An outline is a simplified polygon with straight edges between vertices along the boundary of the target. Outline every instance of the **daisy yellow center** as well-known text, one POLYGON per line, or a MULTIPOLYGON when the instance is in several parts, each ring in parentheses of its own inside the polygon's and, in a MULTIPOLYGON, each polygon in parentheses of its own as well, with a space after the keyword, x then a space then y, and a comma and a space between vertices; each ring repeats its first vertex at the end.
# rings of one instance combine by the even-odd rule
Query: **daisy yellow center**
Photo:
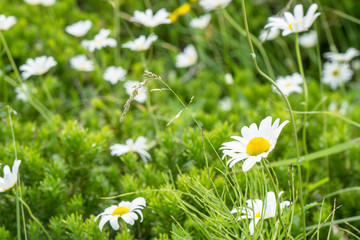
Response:
POLYGON ((101 39, 98 40, 97 41, 96 39, 95 44, 99 45, 103 43, 103 40, 101 39))
POLYGON ((270 144, 265 138, 261 137, 256 137, 252 139, 251 139, 247 145, 246 148, 246 152, 250 155, 255 156, 268 151, 271 145, 270 144))
POLYGON ((255 218, 260 218, 261 216, 260 211, 256 213, 255 218))
POLYGON ((189 63, 190 62, 194 62, 195 61, 195 57, 191 56, 189 57, 188 58, 189 63))
POLYGON ((287 83, 285 86, 288 88, 292 86, 292 84, 291 83, 287 83))
POLYGON ((292 24, 291 22, 288 26, 292 31, 293 29, 292 24))
POLYGON ((334 76, 338 76, 339 75, 339 71, 338 70, 334 70, 333 73, 334 76))
POLYGON ((120 216, 129 212, 131 211, 126 207, 120 206, 122 207, 118 207, 113 211, 112 216, 116 215, 120 215, 120 216))

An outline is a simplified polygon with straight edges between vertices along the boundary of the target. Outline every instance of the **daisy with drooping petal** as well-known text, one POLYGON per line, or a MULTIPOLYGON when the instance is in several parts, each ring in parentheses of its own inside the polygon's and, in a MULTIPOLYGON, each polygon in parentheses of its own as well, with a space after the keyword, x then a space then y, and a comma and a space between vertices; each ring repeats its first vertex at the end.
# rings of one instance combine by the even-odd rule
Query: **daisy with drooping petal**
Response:
POLYGON ((353 58, 358 56, 360 55, 360 51, 354 48, 350 48, 344 53, 336 53, 330 52, 324 53, 324 57, 332 61, 343 62, 350 62, 353 58))
POLYGON ((115 144, 110 147, 111 153, 111 155, 120 156, 126 153, 131 152, 137 152, 142 159, 146 164, 150 159, 151 161, 151 155, 146 151, 149 147, 146 143, 147 139, 145 137, 141 136, 135 140, 135 142, 131 139, 127 139, 125 143, 126 144, 115 144))
MULTIPOLYGON (((276 81, 276 84, 284 94, 284 95, 288 96, 289 94, 293 92, 302 93, 303 90, 301 86, 299 86, 303 83, 301 75, 299 73, 295 73, 293 74, 288 76, 282 77, 278 77, 276 81)), ((280 94, 274 86, 272 86, 273 90, 274 91, 279 93, 280 94)))
MULTIPOLYGON (((145 102, 147 98, 147 94, 146 87, 143 86, 138 89, 135 97, 134 100, 140 103, 144 103, 145 102)), ((139 82, 137 81, 128 81, 124 83, 124 86, 128 95, 131 96, 132 96, 133 92, 135 89, 135 87, 139 85, 139 82)))
POLYGON ((113 47, 113 48, 117 46, 117 43, 115 39, 113 38, 108 38, 108 37, 111 32, 110 30, 106 29, 101 29, 97 35, 95 36, 93 40, 83 40, 81 43, 82 46, 88 50, 88 51, 93 52, 97 49, 101 49, 105 47, 113 47))
POLYGON ((120 67, 111 66, 106 69, 104 74, 103 77, 107 82, 108 80, 111 84, 115 84, 119 81, 123 81, 127 72, 126 70, 121 67, 120 67))
POLYGON ((312 30, 308 32, 310 33, 305 33, 300 36, 299 39, 299 43, 302 47, 307 48, 311 48, 315 46, 316 46, 318 38, 317 37, 317 32, 313 30, 312 30))
POLYGON ((25 80, 34 75, 42 75, 49 71, 49 69, 57 65, 57 63, 51 55, 50 57, 44 56, 40 56, 42 57, 37 57, 34 59, 27 59, 25 64, 20 66, 20 68, 19 68, 22 72, 22 76, 25 80))
POLYGON ((194 46, 190 44, 184 48, 184 51, 180 53, 176 56, 176 66, 177 68, 181 68, 188 67, 193 65, 197 62, 198 56, 196 50, 194 46))
POLYGON ((145 206, 146 208, 146 202, 144 198, 142 197, 138 197, 131 202, 127 201, 122 201, 117 205, 113 205, 105 209, 105 211, 97 216, 94 220, 95 222, 101 215, 101 221, 100 219, 99 227, 101 231, 105 223, 109 221, 111 226, 114 230, 118 230, 120 226, 119 225, 118 221, 119 217, 123 220, 128 224, 133 225, 138 218, 138 214, 141 218, 140 222, 144 221, 143 220, 143 216, 141 211, 145 206))
POLYGON ((196 28, 203 29, 207 27, 211 19, 211 15, 209 14, 205 14, 205 15, 198 17, 200 18, 195 18, 191 20, 190 25, 191 27, 196 28))
POLYGON ((328 62, 324 63, 323 72, 322 82, 325 84, 329 85, 332 90, 334 90, 345 83, 346 82, 350 81, 353 75, 353 72, 350 67, 349 63, 343 62, 339 62, 333 61, 335 62, 328 62))
POLYGON ((12 171, 11 171, 9 166, 7 165, 5 165, 3 169, 4 176, 2 179, 0 176, 0 192, 4 192, 8 190, 14 186, 17 182, 18 174, 18 170, 21 163, 21 160, 15 160, 12 167, 12 171))
POLYGON ((250 127, 245 126, 241 129, 242 137, 236 136, 231 137, 236 141, 227 142, 222 144, 224 146, 219 149, 223 150, 223 159, 227 156, 231 157, 227 162, 230 168, 235 164, 241 160, 245 160, 242 167, 242 171, 246 172, 252 168, 256 162, 260 162, 262 158, 266 158, 270 152, 274 149, 278 138, 283 128, 289 121, 285 121, 279 125, 280 119, 276 119, 272 125, 272 117, 269 116, 262 120, 258 128, 255 123, 251 124, 250 127))
POLYGON ((148 50, 152 43, 158 39, 157 35, 153 34, 152 34, 147 37, 147 38, 143 35, 142 35, 134 40, 135 41, 130 41, 126 43, 122 44, 123 49, 124 48, 127 48, 133 51, 141 51, 148 50))
POLYGON ((271 28, 271 29, 262 30, 260 33, 259 38, 260 42, 262 42, 262 43, 266 41, 274 40, 275 38, 279 36, 280 32, 280 30, 275 28, 271 28))
POLYGON ((5 15, 1 14, 0 17, 0 30, 4 30, 3 31, 10 29, 15 23, 16 25, 17 19, 13 16, 6 17, 5 15))
POLYGON ((210 11, 215 10, 220 8, 224 8, 229 5, 232 0, 200 0, 199 3, 203 8, 206 11, 210 11))
POLYGON ((72 35, 76 37, 81 37, 87 34, 87 33, 90 29, 92 26, 92 22, 89 20, 85 20, 83 21, 79 21, 73 24, 66 27, 65 30, 67 33, 72 35))
POLYGON ((90 72, 94 70, 94 63, 92 60, 88 60, 86 56, 84 55, 78 55, 70 59, 70 62, 71 68, 75 69, 79 71, 90 72))
POLYGON ((130 19, 133 21, 141 24, 147 27, 151 27, 152 28, 162 24, 167 24, 171 23, 171 20, 167 17, 169 17, 170 13, 168 12, 163 8, 154 14, 153 13, 152 9, 148 9, 144 11, 146 12, 136 11, 134 12, 134 16, 130 19))
POLYGON ((271 17, 268 19, 269 23, 265 25, 265 29, 269 28, 271 29, 273 28, 283 30, 282 35, 284 36, 288 35, 292 33, 297 33, 307 31, 311 27, 313 23, 320 14, 321 13, 316 13, 317 8, 318 8, 317 4, 313 3, 309 8, 305 16, 304 15, 303 8, 302 4, 297 4, 294 8, 294 15, 289 12, 285 12, 283 17, 271 17))
MULTIPOLYGON (((242 215, 236 220, 252 219, 249 224, 249 230, 251 235, 255 234, 254 233, 255 227, 259 221, 275 217, 276 213, 277 203, 274 192, 268 192, 264 202, 259 199, 252 200, 250 199, 246 201, 246 207, 234 208, 230 213, 234 214, 238 213, 242 215)), ((290 206, 292 202, 288 201, 284 201, 280 203, 280 211, 286 206, 290 206)), ((280 197, 283 193, 283 191, 279 193, 278 197, 280 197)))

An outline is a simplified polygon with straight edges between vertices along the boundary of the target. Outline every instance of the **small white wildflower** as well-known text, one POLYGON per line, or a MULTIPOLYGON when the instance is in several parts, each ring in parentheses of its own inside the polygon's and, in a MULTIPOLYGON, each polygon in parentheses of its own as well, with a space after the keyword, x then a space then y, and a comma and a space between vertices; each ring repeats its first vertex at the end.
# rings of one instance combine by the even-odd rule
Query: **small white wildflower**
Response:
POLYGON ((232 106, 232 103, 231 98, 226 96, 227 97, 222 98, 219 102, 219 106, 223 111, 227 111, 231 110, 232 106))
POLYGON ((145 163, 152 159, 151 158, 150 154, 146 151, 149 147, 146 143, 147 139, 145 137, 141 136, 135 140, 135 142, 131 139, 127 139, 125 143, 126 144, 115 144, 111 146, 110 145, 111 155, 120 156, 126 153, 131 152, 137 152, 144 162, 145 163))
POLYGON ((229 5, 232 0, 200 0, 199 3, 203 8, 206 11, 210 11, 215 10, 220 8, 224 8, 229 5))
POLYGON ((228 85, 232 85, 234 82, 233 78, 231 74, 232 73, 227 73, 224 75, 225 79, 225 83, 228 85))
POLYGON ((103 77, 107 82, 108 80, 111 84, 115 84, 119 81, 124 81, 127 71, 121 67, 120 67, 111 66, 106 69, 104 75, 103 73, 103 77))
POLYGON ((79 21, 73 24, 66 27, 65 30, 68 33, 76 37, 81 37, 87 34, 90 29, 92 26, 92 22, 89 20, 85 20, 83 21, 79 21))
POLYGON ((360 51, 354 48, 350 48, 344 53, 336 53, 330 52, 324 53, 324 57, 330 60, 330 61, 345 62, 350 62, 353 58, 358 56, 360 55, 360 51))
POLYGON ((152 28, 162 24, 168 24, 172 21, 168 18, 170 15, 169 11, 168 13, 164 8, 161 8, 155 15, 151 9, 147 9, 145 12, 137 11, 134 12, 134 16, 130 19, 133 21, 141 24, 147 27, 151 27, 152 28))
POLYGON ((325 84, 329 85, 332 90, 334 90, 345 83, 346 82, 350 81, 353 75, 353 71, 350 68, 350 67, 349 63, 343 62, 337 62, 333 61, 335 62, 328 62, 324 63, 323 72, 322 82, 325 84))
POLYGON ((22 72, 22 76, 25 80, 34 75, 42 75, 49 71, 49 69, 57 65, 57 63, 51 55, 50 57, 44 56, 40 56, 42 57, 37 57, 34 59, 30 59, 32 58, 27 59, 25 64, 20 66, 20 68, 19 68, 22 72))
POLYGON ((0 192, 4 192, 12 188, 17 182, 18 174, 18 170, 21 163, 21 160, 15 160, 12 167, 12 171, 11 171, 9 166, 7 165, 5 165, 3 169, 4 177, 0 177, 0 192))
POLYGON ((123 49, 124 48, 127 48, 133 51, 141 51, 148 50, 153 42, 157 40, 157 35, 153 34, 152 34, 147 37, 144 35, 142 35, 134 40, 135 41, 130 41, 126 43, 122 44, 123 49))
POLYGON ((97 49, 97 50, 101 49, 105 47, 111 47, 113 48, 117 46, 117 43, 115 39, 113 38, 108 38, 109 35, 111 31, 107 29, 101 29, 97 35, 95 36, 93 40, 83 40, 81 43, 82 46, 88 50, 88 51, 93 52, 97 49))
POLYGON ((94 70, 94 64, 92 60, 88 60, 86 56, 84 55, 78 55, 70 59, 70 62, 71 68, 75 69, 79 71, 90 72, 94 70))
MULTIPOLYGON (((303 90, 301 86, 299 85, 303 83, 303 81, 301 76, 299 73, 295 73, 293 74, 288 76, 282 77, 278 77, 276 81, 276 84, 284 94, 284 95, 288 96, 289 94, 293 92, 302 93, 303 90)), ((272 86, 273 90, 274 91, 280 94, 274 86, 272 86)))
POLYGON ((198 17, 200 18, 195 18, 191 20, 190 25, 191 27, 196 28, 203 29, 207 27, 211 19, 211 15, 209 14, 205 14, 205 15, 198 17))
POLYGON ((4 30, 3 31, 10 29, 15 23, 16 25, 17 19, 13 16, 6 17, 5 15, 1 14, 0 17, 0 30, 4 30))
POLYGON ((312 30, 307 33, 302 34, 299 38, 299 43, 302 47, 307 48, 311 48, 315 46, 316 46, 318 40, 317 33, 316 31, 312 30))
MULTIPOLYGON (((137 90, 137 94, 134 99, 136 101, 140 103, 144 103, 146 101, 147 97, 146 87, 142 86, 137 90)), ((140 83, 137 81, 128 81, 124 83, 124 86, 128 95, 131 96, 133 92, 135 86, 136 86, 140 83)))
POLYGON ((184 48, 184 51, 180 53, 176 56, 176 66, 177 68, 181 68, 188 67, 193 65, 197 62, 198 56, 196 50, 194 46, 190 44, 184 48))

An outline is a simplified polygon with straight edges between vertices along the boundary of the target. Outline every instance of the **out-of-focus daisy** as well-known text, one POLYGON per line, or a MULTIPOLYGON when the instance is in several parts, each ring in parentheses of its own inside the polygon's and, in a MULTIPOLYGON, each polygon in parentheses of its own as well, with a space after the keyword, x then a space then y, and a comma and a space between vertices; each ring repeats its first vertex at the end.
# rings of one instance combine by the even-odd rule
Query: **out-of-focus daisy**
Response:
POLYGON ((225 83, 228 85, 232 85, 234 82, 233 78, 231 74, 232 73, 227 73, 224 75, 225 81, 225 83))
POLYGON ((0 192, 4 192, 8 190, 14 186, 16 184, 18 176, 18 170, 21 163, 21 160, 15 160, 12 167, 12 171, 11 171, 9 166, 7 165, 5 165, 3 169, 4 177, 0 177, 0 192))
POLYGON ((329 85, 332 90, 334 90, 346 82, 350 81, 353 75, 353 72, 350 67, 349 63, 343 62, 344 63, 333 61, 335 62, 328 62, 324 63, 323 72, 322 82, 325 84, 329 85))
POLYGON ((191 5, 189 3, 185 3, 179 7, 172 12, 169 17, 168 17, 170 21, 174 23, 179 17, 180 16, 184 15, 190 11, 191 9, 191 5))
POLYGON ((272 117, 269 116, 260 122, 259 129, 255 123, 251 124, 250 127, 245 126, 241 129, 242 137, 238 136, 231 137, 236 141, 227 142, 222 144, 223 146, 219 149, 223 150, 223 159, 227 156, 231 157, 227 162, 230 168, 235 164, 241 160, 245 160, 242 167, 242 171, 246 172, 252 168, 256 162, 260 162, 262 158, 266 158, 270 152, 274 149, 278 138, 283 128, 289 121, 285 121, 279 125, 280 119, 276 119, 272 125, 272 117))
POLYGON ((86 56, 84 55, 78 55, 70 59, 70 62, 71 68, 75 69, 79 71, 90 72, 94 70, 94 64, 92 60, 88 60, 86 56))
POLYGON ((20 68, 19 68, 22 72, 22 76, 25 80, 34 75, 42 75, 49 71, 49 69, 57 65, 57 63, 51 55, 50 57, 44 56, 40 56, 42 57, 37 57, 34 59, 30 59, 32 58, 27 59, 25 64, 20 66, 20 68))
POLYGON ((280 30, 275 28, 269 28, 271 29, 262 30, 260 33, 259 38, 260 42, 263 42, 272 40, 279 36, 280 32, 280 30))
POLYGON ((344 53, 336 53, 330 52, 324 53, 324 57, 332 61, 343 62, 350 62, 353 58, 358 56, 360 55, 360 51, 354 48, 350 48, 344 53))
POLYGON ((51 6, 55 4, 56 2, 56 0, 23 0, 27 3, 31 5, 36 5, 51 6))
POLYGON ((316 46, 318 38, 317 37, 317 32, 313 30, 312 30, 308 32, 310 33, 305 33, 300 36, 299 39, 299 43, 302 47, 307 48, 311 48, 315 46, 316 46))
POLYGON ((13 16, 6 17, 5 15, 1 14, 0 17, 0 30, 4 30, 3 31, 10 29, 15 23, 16 25, 17 19, 13 16))
POLYGON ((210 11, 215 10, 220 8, 224 8, 228 5, 229 5, 232 0, 200 0, 199 3, 203 8, 206 11, 210 11))
POLYGON ((196 50, 194 46, 190 44, 184 48, 184 51, 180 53, 176 56, 176 66, 177 68, 181 68, 188 67, 193 65, 197 62, 198 56, 196 50))
POLYGON ((55 4, 56 2, 56 0, 43 0, 41 1, 43 6, 51 6, 55 4))
POLYGON ((297 4, 294 8, 294 15, 289 12, 285 12, 283 17, 271 17, 268 19, 269 23, 265 25, 265 29, 269 28, 271 29, 273 28, 283 30, 282 35, 284 36, 288 35, 292 33, 297 33, 307 31, 311 27, 313 23, 320 14, 321 13, 316 13, 317 8, 318 8, 317 4, 313 3, 309 8, 305 16, 304 15, 303 8, 302 4, 297 4))
MULTIPOLYGON (((259 199, 252 200, 250 199, 246 201, 246 207, 235 208, 230 212, 233 214, 241 214, 237 220, 252 219, 249 224, 250 235, 253 235, 255 226, 257 225, 259 221, 275 217, 276 215, 277 203, 274 192, 268 192, 264 202, 259 199)), ((284 201, 280 203, 280 211, 286 206, 290 206, 292 202, 288 201, 284 201)), ((279 193, 279 198, 283 193, 283 191, 279 193)))
MULTIPOLYGON (((301 75, 299 73, 295 73, 293 74, 288 76, 282 77, 278 77, 276 81, 276 84, 284 94, 284 95, 288 96, 289 94, 293 92, 302 93, 302 87, 299 85, 303 83, 301 75)), ((279 93, 275 87, 273 85, 273 91, 277 92, 279 93)))
POLYGON ((119 225, 118 221, 119 217, 123 220, 128 224, 133 225, 138 218, 138 214, 141 218, 140 222, 144 221, 143 220, 143 216, 141 211, 145 206, 146 208, 146 202, 144 198, 142 197, 138 197, 131 202, 127 201, 122 201, 117 205, 113 205, 105 209, 105 211, 97 216, 94 220, 95 222, 101 215, 101 221, 100 219, 99 227, 101 231, 105 223, 109 221, 111 226, 114 230, 118 230, 120 226, 119 225))
MULTIPOLYGON (((138 89, 135 97, 134 100, 140 103, 144 103, 145 102, 147 98, 147 94, 146 87, 143 86, 138 89)), ((131 96, 136 86, 138 86, 139 82, 137 81, 128 81, 124 83, 124 86, 128 95, 131 96)))
POLYGON ((111 84, 115 84, 119 81, 123 81, 127 72, 126 70, 121 67, 120 67, 111 66, 106 69, 104 74, 103 77, 107 82, 108 80, 111 84))
POLYGON ((231 98, 229 97, 226 97, 222 98, 219 102, 219 106, 223 111, 227 111, 231 110, 232 106, 231 98))
POLYGON ((101 29, 99 33, 95 36, 93 40, 83 40, 81 43, 82 46, 88 50, 88 51, 93 52, 96 50, 94 49, 101 49, 105 47, 116 47, 117 45, 117 43, 115 39, 113 38, 108 38, 108 37, 111 32, 110 30, 106 29, 101 29))
POLYGON ((146 12, 136 11, 134 12, 134 16, 130 19, 133 21, 141 24, 147 27, 151 27, 152 28, 162 24, 167 24, 171 23, 171 20, 167 17, 169 17, 170 13, 168 12, 163 8, 154 14, 153 13, 152 9, 148 9, 144 11, 146 12))
POLYGON ((81 37, 85 35, 89 31, 92 26, 92 22, 89 20, 85 20, 83 21, 79 21, 73 24, 66 27, 65 30, 68 33, 76 37, 81 37))
POLYGON ((191 27, 196 28, 203 29, 207 27, 211 19, 211 15, 209 14, 205 14, 205 15, 198 17, 200 18, 195 18, 191 20, 190 25, 191 27))
POLYGON ((110 145, 111 155, 120 156, 126 153, 131 152, 135 152, 139 154, 139 155, 146 164, 151 158, 150 154, 146 151, 149 147, 146 143, 147 139, 145 137, 141 136, 135 140, 135 142, 131 139, 127 139, 125 143, 126 144, 115 144, 111 146, 110 145))
POLYGON ((348 109, 349 103, 347 101, 343 101, 341 105, 340 104, 340 108, 337 103, 337 102, 334 101, 329 104, 328 109, 331 112, 338 113, 342 115, 345 115, 346 113, 347 107, 348 109))
POLYGON ((152 43, 157 40, 158 36, 154 34, 150 34, 146 39, 146 36, 142 35, 134 40, 135 41, 130 41, 126 43, 122 44, 123 49, 124 48, 127 48, 133 51, 141 51, 148 50, 152 43))
POLYGON ((16 98, 19 100, 26 102, 28 101, 27 97, 25 93, 28 93, 29 91, 29 89, 27 85, 23 83, 23 84, 19 85, 21 86, 15 88, 16 98))

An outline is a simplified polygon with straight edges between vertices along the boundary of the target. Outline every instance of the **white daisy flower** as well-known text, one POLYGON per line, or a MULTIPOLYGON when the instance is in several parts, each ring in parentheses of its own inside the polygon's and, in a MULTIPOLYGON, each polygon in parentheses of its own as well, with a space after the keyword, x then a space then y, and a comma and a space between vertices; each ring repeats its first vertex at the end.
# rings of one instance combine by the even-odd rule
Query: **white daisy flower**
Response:
MULTIPOLYGON (((135 97, 134 100, 140 103, 144 103, 145 102, 147 98, 147 94, 146 87, 143 86, 139 88, 135 97)), ((128 81, 124 83, 124 86, 128 95, 131 96, 133 91, 134 91, 134 87, 138 85, 140 83, 137 81, 128 81)))
MULTIPOLYGON (((250 199, 246 201, 246 207, 235 208, 231 211, 232 215, 237 213, 242 215, 236 220, 252 219, 249 224, 250 235, 253 235, 255 226, 257 225, 259 221, 275 217, 276 213, 277 203, 274 192, 268 192, 264 202, 259 199, 252 200, 250 199)), ((292 202, 288 201, 284 201, 280 203, 280 211, 286 206, 290 206, 292 202)), ((283 190, 278 196, 279 198, 283 194, 283 190)))
POLYGON ((125 74, 126 76, 127 71, 121 67, 120 67, 111 66, 106 69, 104 75, 103 73, 103 77, 107 82, 108 80, 111 84, 115 84, 119 81, 123 81, 125 78, 125 74))
MULTIPOLYGON (((299 86, 303 83, 301 75, 299 73, 295 73, 293 74, 288 76, 282 77, 278 77, 276 81, 276 84, 284 94, 284 95, 288 96, 289 94, 293 92, 302 93, 303 90, 301 86, 299 86)), ((276 92, 280 94, 274 86, 272 86, 274 92, 276 92)))
POLYGON ((228 5, 229 5, 232 0, 200 0, 199 3, 203 8, 206 11, 210 11, 215 10, 220 8, 224 8, 228 5))
POLYGON ((3 31, 10 29, 15 23, 16 25, 17 19, 13 16, 6 17, 5 15, 1 14, 0 17, 0 30, 4 30, 3 31))
POLYGON ((56 2, 56 0, 23 0, 27 3, 31 5, 36 5, 51 6, 55 4, 56 2))
POLYGON ((158 36, 154 34, 150 34, 146 39, 146 36, 142 35, 134 40, 135 41, 130 41, 126 43, 122 44, 123 49, 124 48, 127 48, 133 51, 141 51, 148 50, 152 43, 157 40, 158 36))
POLYGON ((278 138, 283 128, 289 121, 285 121, 279 125, 280 118, 276 119, 272 126, 272 117, 269 116, 262 120, 258 128, 255 123, 251 124, 250 127, 245 126, 241 129, 242 137, 236 136, 231 137, 237 141, 228 142, 221 144, 224 146, 219 149, 223 150, 223 159, 227 156, 231 157, 227 162, 230 168, 235 164, 241 160, 245 160, 242 167, 242 171, 246 172, 252 168, 256 162, 260 162, 262 158, 266 158, 270 152, 274 149, 278 138))
POLYGON ((307 48, 311 48, 315 46, 316 46, 318 40, 317 33, 316 31, 312 30, 308 32, 310 33, 306 33, 302 34, 299 38, 299 43, 302 47, 307 48))
POLYGON ((41 2, 43 6, 51 6, 55 4, 56 2, 56 0, 42 0, 41 2))
POLYGON ((168 13, 164 8, 161 8, 155 15, 151 9, 147 9, 145 12, 137 11, 134 12, 134 16, 130 19, 133 21, 141 24, 147 27, 151 27, 152 28, 162 24, 168 24, 172 21, 168 18, 170 15, 169 11, 168 13))
POLYGON ((94 220, 95 222, 101 215, 101 221, 100 219, 99 227, 101 231, 105 223, 109 221, 111 226, 114 230, 118 230, 120 226, 119 227, 118 219, 119 217, 123 220, 128 224, 133 225, 138 218, 138 214, 141 218, 140 222, 144 221, 143 220, 143 216, 141 211, 145 206, 146 208, 146 202, 144 198, 142 197, 138 197, 131 202, 127 201, 122 201, 117 205, 113 205, 105 209, 105 211, 97 216, 94 220))
POLYGON ((280 32, 280 30, 275 28, 271 28, 269 29, 263 30, 260 32, 259 39, 261 43, 262 41, 262 43, 266 41, 274 40, 275 38, 279 36, 280 32))
POLYGON ((219 102, 219 106, 223 111, 227 111, 231 110, 232 106, 232 103, 231 98, 226 96, 227 97, 222 98, 219 102))
POLYGON ((337 103, 337 102, 334 101, 329 104, 328 109, 330 112, 339 113, 341 115, 345 115, 348 107, 349 105, 350 104, 346 101, 343 101, 341 105, 340 104, 340 108, 337 103))
POLYGON ((73 24, 66 27, 65 30, 67 33, 72 35, 76 37, 82 37, 87 34, 90 29, 92 26, 92 22, 89 20, 85 20, 83 21, 79 21, 73 24))
POLYGON ((273 28, 283 30, 282 35, 284 36, 288 35, 292 33, 297 33, 307 31, 311 27, 313 23, 320 14, 321 13, 316 13, 317 8, 318 8, 317 4, 313 3, 309 8, 305 16, 304 16, 302 4, 297 4, 294 8, 294 15, 289 12, 285 12, 283 17, 272 17, 268 18, 269 22, 266 26, 265 24, 265 29, 269 28, 271 29, 273 28))
POLYGON ((106 29, 101 29, 97 35, 95 36, 93 40, 83 40, 81 43, 82 46, 88 50, 88 51, 93 52, 97 49, 101 49, 105 47, 113 47, 113 48, 117 46, 117 43, 115 39, 113 38, 108 38, 108 37, 111 32, 110 30, 106 29))
POLYGON ((50 57, 44 56, 40 56, 42 57, 37 57, 34 59, 30 59, 32 58, 27 59, 25 64, 20 66, 20 68, 19 68, 22 72, 22 76, 25 80, 34 75, 42 75, 49 71, 49 69, 57 65, 57 63, 51 55, 50 57))
POLYGON ((142 159, 146 164, 150 159, 151 161, 151 155, 146 151, 149 147, 146 143, 147 139, 145 137, 141 136, 135 140, 135 142, 131 139, 127 139, 125 143, 126 144, 115 144, 111 146, 110 145, 111 155, 116 156, 120 156, 126 153, 131 152, 137 152, 142 159))
POLYGON ((350 48, 344 53, 334 53, 330 52, 324 53, 324 57, 332 61, 343 62, 350 62, 353 58, 358 56, 360 55, 360 51, 354 48, 350 48))
POLYGON ((233 78, 231 74, 232 73, 227 73, 224 75, 225 81, 225 83, 228 85, 232 85, 234 82, 233 78))
POLYGON ((211 19, 211 15, 209 14, 205 14, 205 15, 198 17, 200 18, 195 18, 191 20, 190 25, 191 27, 196 28, 203 29, 207 27, 211 19))
POLYGON ((84 55, 78 55, 70 59, 70 62, 71 68, 75 69, 79 71, 90 72, 94 70, 94 63, 92 60, 88 60, 86 56, 84 55))
POLYGON ((7 165, 5 165, 3 169, 4 176, 2 179, 0 176, 0 192, 4 192, 8 190, 14 186, 17 182, 18 174, 18 170, 21 163, 21 160, 15 160, 12 167, 12 171, 10 171, 10 167, 7 165))
POLYGON ((329 85, 332 90, 334 90, 346 82, 350 81, 353 75, 353 72, 350 67, 349 63, 343 62, 339 62, 333 61, 335 62, 325 62, 323 68, 323 73, 322 82, 325 84, 329 85))
POLYGON ((193 65, 197 62, 198 56, 196 50, 194 46, 190 44, 184 48, 184 51, 180 53, 176 56, 176 64, 175 64, 177 68, 181 68, 188 67, 193 65))

